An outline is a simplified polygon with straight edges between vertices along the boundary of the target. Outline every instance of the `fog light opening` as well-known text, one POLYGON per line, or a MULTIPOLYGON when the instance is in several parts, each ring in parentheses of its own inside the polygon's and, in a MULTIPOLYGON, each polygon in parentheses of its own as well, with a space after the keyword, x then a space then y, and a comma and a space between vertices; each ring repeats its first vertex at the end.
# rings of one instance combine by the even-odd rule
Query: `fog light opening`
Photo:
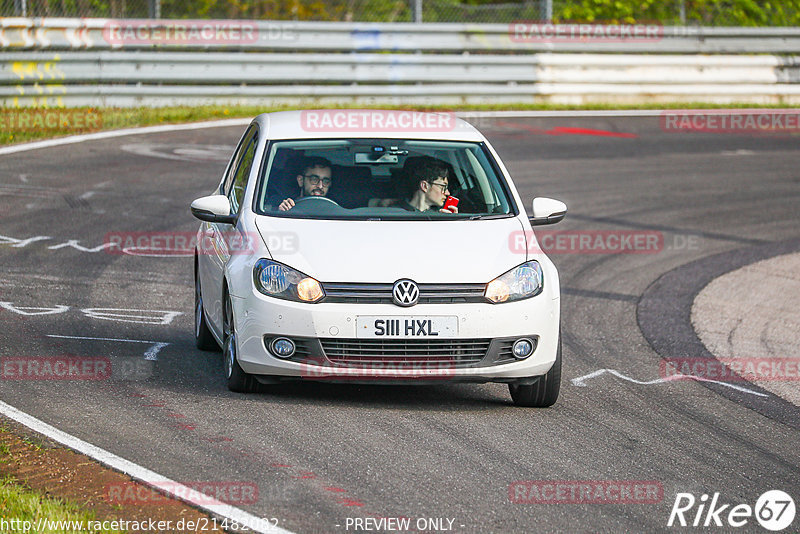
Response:
POLYGON ((534 351, 536 347, 536 342, 529 338, 520 338, 513 344, 512 351, 513 354, 516 359, 521 360, 526 358, 530 356, 534 351))
POLYGON ((291 339, 280 337, 274 339, 270 342, 269 349, 272 354, 277 357, 283 359, 290 358, 295 352, 295 344, 291 339))

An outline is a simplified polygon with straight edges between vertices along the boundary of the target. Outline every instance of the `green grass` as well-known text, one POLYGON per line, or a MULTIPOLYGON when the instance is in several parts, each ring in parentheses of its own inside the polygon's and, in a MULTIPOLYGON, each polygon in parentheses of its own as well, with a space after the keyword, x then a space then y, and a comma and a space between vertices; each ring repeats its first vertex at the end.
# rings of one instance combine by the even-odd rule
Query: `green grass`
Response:
MULTIPOLYGON (((46 519, 52 521, 81 521, 83 526, 84 530, 71 529, 58 530, 52 529, 45 529, 39 532, 80 532, 84 534, 88 532, 116 533, 122 531, 112 530, 85 530, 88 522, 96 519, 94 513, 81 510, 77 505, 50 498, 36 492, 28 490, 7 478, 0 478, 0 509, 3 513, 0 517, 8 523, 12 520, 29 521, 34 525, 41 519, 46 519)), ((7 534, 22 532, 23 528, 20 523, 4 525, 0 522, 0 533, 7 534)), ((35 532, 34 526, 29 532, 35 532)))
MULTIPOLYGON (((82 510, 79 505, 62 501, 28 489, 16 483, 9 477, 0 477, 0 534, 16 534, 22 531, 28 525, 18 522, 11 524, 9 520, 30 521, 32 526, 41 519, 56 521, 81 521, 83 527, 88 527, 87 522, 97 518, 93 512, 82 510), (1 520, 5 520, 7 524, 3 524, 1 520)), ((51 528, 38 531, 42 533, 91 532, 103 533, 122 532, 117 530, 87 530, 65 529, 59 530, 51 528)), ((0 464, 7 462, 13 458, 9 446, 5 444, 0 444, 0 464)), ((38 450, 42 450, 41 445, 34 439, 23 438, 24 441, 38 450)), ((35 527, 31 526, 29 532, 35 532, 35 527)), ((1 431, 9 431, 4 425, 1 431)))
MULTIPOLYGON (((164 124, 181 123, 230 118, 249 118, 265 112, 302 108, 296 106, 272 107, 248 106, 186 106, 182 107, 150 108, 70 108, 66 112, 95 116, 97 128, 56 127, 52 128, 15 128, 2 123, 10 113, 39 113, 43 109, 23 108, 16 109, 0 108, 0 135, 0 145, 7 145, 87 132, 164 124)), ((377 106, 383 109, 415 109, 423 111, 462 111, 535 110, 545 111, 554 110, 590 110, 663 109, 710 109, 775 108, 788 107, 783 105, 754 105, 740 104, 727 106, 697 102, 638 105, 606 105, 598 104, 581 106, 542 104, 496 105, 415 106, 377 106)), ((340 106, 341 108, 362 108, 365 106, 340 106)), ((302 107, 307 109, 317 107, 310 103, 302 107)))
POLYGON ((30 446, 36 450, 40 452, 44 449, 43 442, 39 439, 35 438, 23 437, 22 441, 30 446))
POLYGON ((12 456, 10 448, 7 444, 0 444, 0 463, 5 463, 9 461, 12 456))
MULTIPOLYGON (((153 108, 71 108, 62 110, 72 114, 99 117, 97 121, 99 128, 66 127, 44 128, 18 128, 8 127, 0 129, 0 145, 5 145, 102 130, 108 130, 144 126, 202 121, 207 120, 254 116, 264 111, 272 111, 277 109, 266 109, 254 107, 222 107, 202 106, 200 107, 153 108)), ((14 113, 27 114, 34 117, 43 109, 25 108, 14 109, 6 108, 0 110, 0 117, 14 113)))

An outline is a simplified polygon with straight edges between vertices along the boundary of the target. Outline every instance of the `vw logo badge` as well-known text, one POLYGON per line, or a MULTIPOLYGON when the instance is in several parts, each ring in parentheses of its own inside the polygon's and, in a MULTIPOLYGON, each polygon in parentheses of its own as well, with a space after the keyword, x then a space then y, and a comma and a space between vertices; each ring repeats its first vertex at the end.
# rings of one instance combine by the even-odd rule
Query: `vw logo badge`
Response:
POLYGON ((402 279, 395 282, 392 291, 393 301, 396 305, 406 307, 413 306, 418 302, 419 296, 419 289, 416 283, 408 279, 402 279))

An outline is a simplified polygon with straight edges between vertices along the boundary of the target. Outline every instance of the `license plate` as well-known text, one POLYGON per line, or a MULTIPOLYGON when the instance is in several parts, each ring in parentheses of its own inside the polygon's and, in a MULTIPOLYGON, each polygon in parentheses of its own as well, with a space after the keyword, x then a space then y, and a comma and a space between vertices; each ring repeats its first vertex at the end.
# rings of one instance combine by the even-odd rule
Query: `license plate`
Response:
POLYGON ((356 316, 357 338, 394 338, 417 339, 427 338, 431 339, 452 338, 458 336, 458 317, 453 316, 356 316))

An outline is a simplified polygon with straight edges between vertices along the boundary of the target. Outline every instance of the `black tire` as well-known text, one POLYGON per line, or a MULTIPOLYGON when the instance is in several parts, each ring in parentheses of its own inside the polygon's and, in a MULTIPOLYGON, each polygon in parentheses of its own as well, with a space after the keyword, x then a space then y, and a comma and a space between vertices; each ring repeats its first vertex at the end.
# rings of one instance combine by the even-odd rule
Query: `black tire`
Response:
POLYGON ((197 348, 204 351, 219 351, 220 347, 208 327, 203 307, 202 295, 200 289, 199 276, 195 267, 195 340, 197 348))
POLYGON ((549 371, 538 379, 534 384, 527 385, 509 384, 509 390, 515 406, 534 407, 548 407, 553 405, 557 401, 560 389, 562 357, 561 337, 559 333, 558 346, 555 362, 549 371))
POLYGON ((254 392, 258 390, 259 383, 253 376, 243 371, 238 363, 237 352, 238 348, 233 316, 233 309, 230 296, 226 295, 225 302, 225 307, 223 311, 223 329, 224 335, 223 362, 224 376, 226 380, 227 386, 230 391, 245 393, 254 392))

